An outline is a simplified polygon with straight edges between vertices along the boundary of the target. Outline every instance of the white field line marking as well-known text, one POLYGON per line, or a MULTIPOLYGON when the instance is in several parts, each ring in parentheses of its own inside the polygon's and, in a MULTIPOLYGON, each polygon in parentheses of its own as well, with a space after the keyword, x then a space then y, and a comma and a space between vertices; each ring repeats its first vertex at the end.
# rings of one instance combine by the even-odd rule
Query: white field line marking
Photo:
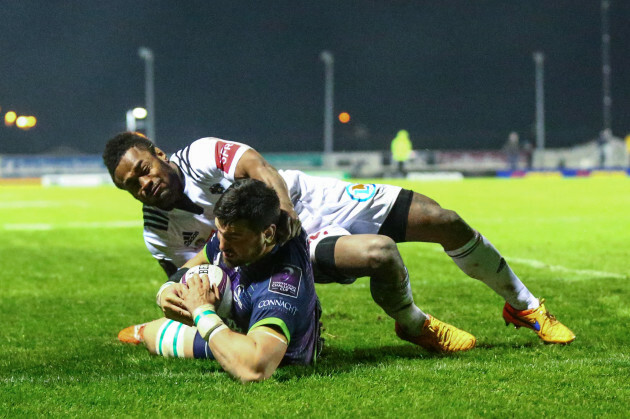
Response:
POLYGON ((609 278, 611 277, 621 279, 627 278, 629 276, 616 273, 603 271, 576 269, 569 268, 559 265, 551 265, 537 260, 517 258, 507 258, 508 260, 535 268, 540 269, 548 269, 552 271, 593 277, 604 278, 609 278))
MULTIPOLYGON (((611 278, 625 279, 629 277, 626 275, 605 271, 589 270, 568 268, 560 265, 552 265, 538 260, 513 257, 506 257, 506 260, 510 263, 512 262, 529 266, 538 269, 547 269, 551 271, 560 272, 570 274, 600 278, 611 278)), ((443 250, 436 248, 435 251, 443 254, 443 250)))
POLYGON ((105 228, 123 228, 138 227, 143 225, 142 221, 138 220, 136 221, 122 221, 100 222, 79 222, 57 223, 16 223, 0 225, 2 229, 13 231, 43 231, 68 228, 73 229, 105 228))
POLYGON ((56 201, 44 201, 14 201, 0 202, 0 209, 14 209, 37 208, 47 208, 64 206, 69 205, 77 206, 82 207, 87 207, 89 204, 79 201, 64 202, 56 201))

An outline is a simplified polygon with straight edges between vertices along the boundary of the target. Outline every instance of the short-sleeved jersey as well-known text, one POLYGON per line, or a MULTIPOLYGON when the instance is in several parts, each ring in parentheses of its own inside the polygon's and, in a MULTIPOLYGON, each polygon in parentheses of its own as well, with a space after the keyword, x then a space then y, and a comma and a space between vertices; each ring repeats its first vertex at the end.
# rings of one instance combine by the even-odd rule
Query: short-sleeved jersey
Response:
POLYGON ((235 268, 228 268, 223 261, 218 239, 215 234, 205 248, 208 259, 225 270, 230 277, 233 300, 231 319, 226 320, 231 328, 245 334, 252 329, 261 326, 274 327, 283 332, 288 341, 288 347, 282 364, 309 364, 313 362, 318 345, 320 329, 319 322, 321 312, 315 291, 313 275, 305 232, 302 229, 302 233, 282 246, 277 246, 262 259, 246 266, 235 268))
POLYGON ((170 161, 178 166, 184 178, 184 192, 192 201, 204 210, 199 214, 176 208, 170 211, 166 211, 150 206, 143 206, 144 226, 144 237, 147 248, 156 259, 170 262, 179 267, 199 252, 215 230, 213 209, 216 202, 224 191, 233 183, 237 162, 250 147, 236 142, 230 142, 214 138, 202 138, 172 155, 170 161))
MULTIPOLYGON (((202 138, 171 156, 170 161, 178 166, 184 178, 184 193, 203 210, 199 215, 179 208, 168 211, 148 206, 143 206, 144 224, 144 237, 147 248, 163 267, 167 264, 174 270, 198 253, 216 228, 214 224, 214 205, 222 193, 233 183, 236 167, 241 157, 250 147, 240 143, 227 141, 216 138, 202 138)), ((286 182, 291 200, 307 234, 312 235, 326 227, 337 226, 351 234, 376 234, 390 211, 401 189, 395 186, 374 184, 354 184, 330 178, 315 177, 296 170, 279 170, 279 174, 286 182)))

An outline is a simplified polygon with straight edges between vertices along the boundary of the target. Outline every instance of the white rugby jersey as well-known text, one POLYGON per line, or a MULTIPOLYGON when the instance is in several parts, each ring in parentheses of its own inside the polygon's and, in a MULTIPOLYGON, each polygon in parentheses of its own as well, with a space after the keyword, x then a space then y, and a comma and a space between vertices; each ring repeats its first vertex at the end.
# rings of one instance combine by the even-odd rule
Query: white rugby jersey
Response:
MULTIPOLYGON (((166 211, 150 206, 143 206, 144 224, 144 237, 147 248, 165 269, 172 264, 171 269, 179 267, 199 252, 215 230, 213 208, 220 195, 234 182, 234 175, 238 161, 250 147, 244 144, 213 138, 202 138, 174 154, 169 160, 179 167, 184 178, 184 193, 196 204, 203 208, 203 213, 197 214, 181 209, 166 211)), ((295 170, 278 170, 288 187, 291 200, 306 232, 313 239, 324 234, 376 234, 392 207, 401 189, 395 186, 374 184, 353 184, 335 179, 310 176, 295 170)))
POLYGON ((215 229, 213 208, 222 193, 233 183, 237 162, 250 147, 236 142, 230 142, 215 138, 202 138, 172 155, 170 161, 178 166, 184 178, 184 193, 196 204, 203 208, 203 214, 197 214, 177 208, 169 211, 150 206, 143 206, 144 228, 144 238, 147 248, 158 261, 172 262, 178 267, 197 254, 211 236, 215 229))

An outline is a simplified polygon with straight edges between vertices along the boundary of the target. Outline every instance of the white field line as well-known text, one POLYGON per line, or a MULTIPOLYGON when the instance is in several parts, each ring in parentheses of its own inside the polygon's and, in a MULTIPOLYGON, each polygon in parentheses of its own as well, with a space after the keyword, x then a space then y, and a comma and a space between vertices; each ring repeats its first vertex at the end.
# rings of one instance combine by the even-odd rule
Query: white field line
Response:
POLYGON ((143 224, 141 220, 134 221, 122 221, 100 222, 79 222, 57 223, 13 223, 0 225, 0 228, 4 230, 15 231, 43 231, 61 229, 78 229, 101 228, 120 228, 141 227, 143 224))
POLYGON ((0 202, 0 209, 14 209, 37 208, 47 208, 65 206, 70 205, 82 207, 87 207, 89 204, 79 201, 64 202, 56 201, 48 201, 44 200, 36 201, 29 200, 27 201, 14 201, 0 202))
MULTIPOLYGON (((515 263, 524 265, 538 269, 546 269, 551 271, 564 273, 572 275, 587 276, 594 278, 611 278, 625 279, 629 276, 612 272, 593 270, 576 269, 570 268, 560 265, 553 265, 534 259, 527 259, 515 257, 506 257, 506 260, 510 263, 514 262, 515 263)), ((443 249, 435 248, 435 251, 443 253, 443 249)))
POLYGON ((512 258, 508 257, 507 259, 512 262, 523 264, 538 269, 548 269, 552 271, 570 274, 574 274, 584 276, 588 276, 598 278, 609 278, 611 277, 621 279, 629 278, 627 277, 629 276, 616 273, 603 271, 593 270, 574 269, 559 265, 551 265, 537 260, 518 258, 512 258))

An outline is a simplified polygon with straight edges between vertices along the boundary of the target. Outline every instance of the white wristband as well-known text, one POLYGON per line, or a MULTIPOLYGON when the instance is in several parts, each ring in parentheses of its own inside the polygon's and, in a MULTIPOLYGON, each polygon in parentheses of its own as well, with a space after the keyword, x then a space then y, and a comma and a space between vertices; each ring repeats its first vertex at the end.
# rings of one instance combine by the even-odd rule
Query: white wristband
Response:
POLYGON ((196 308, 193 312, 193 318, 198 331, 203 339, 207 341, 211 333, 220 326, 224 324, 221 318, 214 312, 214 306, 210 304, 206 304, 196 308))
POLYGON ((225 329, 228 329, 228 326, 224 325, 226 324, 222 324, 218 326, 210 333, 207 340, 209 343, 211 339, 219 332, 225 329))
POLYGON ((159 289, 156 296, 156 301, 157 305, 161 307, 161 295, 164 290, 169 287, 176 284, 177 283, 169 281, 165 283, 159 288, 159 289))

